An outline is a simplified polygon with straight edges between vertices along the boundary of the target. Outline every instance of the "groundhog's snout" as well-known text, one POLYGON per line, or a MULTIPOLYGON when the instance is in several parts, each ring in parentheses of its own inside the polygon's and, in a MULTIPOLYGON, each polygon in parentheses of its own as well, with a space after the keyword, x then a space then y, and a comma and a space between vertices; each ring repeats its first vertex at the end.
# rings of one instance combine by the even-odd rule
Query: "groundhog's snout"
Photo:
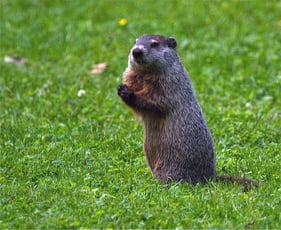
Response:
POLYGON ((132 51, 132 54, 135 60, 139 63, 143 60, 144 52, 143 48, 139 47, 135 47, 132 51))

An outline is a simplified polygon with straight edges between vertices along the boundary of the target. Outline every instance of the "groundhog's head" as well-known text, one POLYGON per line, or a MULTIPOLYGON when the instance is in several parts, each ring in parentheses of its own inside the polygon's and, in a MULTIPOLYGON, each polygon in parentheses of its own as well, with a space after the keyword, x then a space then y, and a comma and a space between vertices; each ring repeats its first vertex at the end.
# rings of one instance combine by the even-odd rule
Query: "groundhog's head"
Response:
POLYGON ((177 44, 175 39, 170 37, 166 37, 159 35, 144 35, 137 39, 135 44, 132 48, 129 54, 129 64, 132 68, 137 70, 157 72, 161 71, 165 71, 165 69, 171 66, 178 58, 176 51, 177 44))

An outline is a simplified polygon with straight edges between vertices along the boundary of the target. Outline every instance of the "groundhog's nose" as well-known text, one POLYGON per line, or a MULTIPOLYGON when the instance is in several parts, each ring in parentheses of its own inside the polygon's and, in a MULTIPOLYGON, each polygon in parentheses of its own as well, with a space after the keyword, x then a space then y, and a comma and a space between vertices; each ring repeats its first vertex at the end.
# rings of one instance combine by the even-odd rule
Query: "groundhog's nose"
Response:
POLYGON ((132 53, 134 58, 137 59, 141 59, 143 56, 143 50, 141 48, 137 47, 133 49, 132 53))

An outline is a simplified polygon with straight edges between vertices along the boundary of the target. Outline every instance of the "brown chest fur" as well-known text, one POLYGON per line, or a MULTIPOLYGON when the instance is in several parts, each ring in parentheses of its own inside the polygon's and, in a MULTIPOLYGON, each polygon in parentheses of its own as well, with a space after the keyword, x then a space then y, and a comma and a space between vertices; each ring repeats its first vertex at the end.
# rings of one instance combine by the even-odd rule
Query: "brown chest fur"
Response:
POLYGON ((133 90, 134 93, 139 96, 143 95, 143 96, 151 92, 154 87, 155 83, 155 78, 153 75, 149 74, 145 74, 139 73, 135 71, 131 70, 127 70, 124 75, 124 84, 126 84, 129 89, 133 90))
MULTIPOLYGON (((123 78, 123 82, 129 89, 133 91, 135 96, 139 98, 142 98, 146 103, 155 104, 159 101, 161 93, 161 90, 158 83, 158 77, 155 75, 147 73, 140 73, 136 71, 130 70, 132 69, 127 69, 124 74, 123 78)), ((141 111, 137 111, 133 108, 130 108, 133 110, 134 114, 138 116, 142 114, 142 112, 141 111)))

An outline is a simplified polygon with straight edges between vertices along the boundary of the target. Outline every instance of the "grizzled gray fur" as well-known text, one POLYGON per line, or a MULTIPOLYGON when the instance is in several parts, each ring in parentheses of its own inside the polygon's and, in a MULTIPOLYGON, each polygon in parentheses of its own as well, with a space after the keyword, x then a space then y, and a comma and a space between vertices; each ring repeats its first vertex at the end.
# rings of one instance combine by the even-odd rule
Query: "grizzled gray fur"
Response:
POLYGON ((143 122, 145 131, 144 150, 148 163, 155 177, 166 183, 170 181, 185 181, 194 184, 199 183, 204 183, 216 176, 215 165, 214 147, 211 135, 208 128, 201 109, 196 98, 190 78, 186 70, 182 64, 176 50, 176 43, 175 39, 158 35, 144 35, 137 39, 129 54, 128 66, 123 77, 123 84, 118 87, 118 94, 121 98, 143 122))

